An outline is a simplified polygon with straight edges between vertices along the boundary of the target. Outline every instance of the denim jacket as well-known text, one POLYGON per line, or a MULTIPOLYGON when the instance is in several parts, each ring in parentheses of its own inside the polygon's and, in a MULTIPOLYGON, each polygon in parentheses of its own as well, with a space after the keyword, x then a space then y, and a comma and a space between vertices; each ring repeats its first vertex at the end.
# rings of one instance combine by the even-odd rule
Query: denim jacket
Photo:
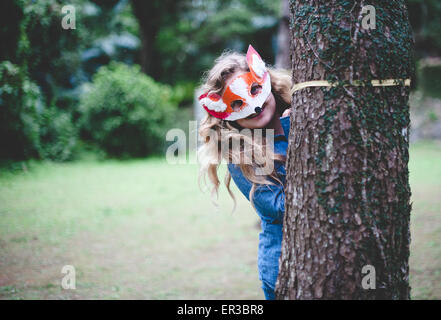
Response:
MULTIPOLYGON (((284 185, 278 184, 274 179, 275 185, 257 185, 253 198, 257 213, 261 220, 261 231, 259 235, 258 260, 259 279, 267 286, 274 289, 276 280, 278 275, 278 262, 281 251, 283 217, 285 209, 285 196, 284 189, 286 172, 285 169, 285 164, 279 161, 275 161, 274 165, 284 185)), ((285 135, 281 134, 274 135, 274 149, 275 153, 285 155, 288 144, 288 139, 290 123, 290 116, 279 118, 285 135)), ((228 163, 228 169, 236 185, 249 201, 249 193, 253 184, 244 177, 238 165, 228 163)))

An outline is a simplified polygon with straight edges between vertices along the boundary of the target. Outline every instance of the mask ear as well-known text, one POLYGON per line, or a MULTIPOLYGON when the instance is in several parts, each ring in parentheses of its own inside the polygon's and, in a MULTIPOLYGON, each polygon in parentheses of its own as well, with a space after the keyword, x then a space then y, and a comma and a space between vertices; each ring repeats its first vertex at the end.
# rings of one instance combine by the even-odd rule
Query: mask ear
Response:
POLYGON ((248 50, 246 55, 247 63, 252 73, 257 77, 261 79, 262 79, 264 75, 267 71, 264 61, 262 59, 255 49, 250 45, 249 44, 248 50))

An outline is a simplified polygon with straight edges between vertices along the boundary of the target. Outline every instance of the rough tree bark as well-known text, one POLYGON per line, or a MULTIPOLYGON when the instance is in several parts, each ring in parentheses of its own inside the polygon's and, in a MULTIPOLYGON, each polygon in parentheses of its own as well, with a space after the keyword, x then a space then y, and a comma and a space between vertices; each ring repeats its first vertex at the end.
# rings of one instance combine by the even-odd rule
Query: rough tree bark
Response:
POLYGON ((293 83, 315 80, 337 81, 337 88, 306 88, 293 94, 287 166, 286 205, 279 276, 276 286, 276 298, 281 299, 409 299, 410 295, 408 276, 409 268, 408 264, 410 239, 409 224, 411 207, 410 202, 410 187, 408 182, 409 88, 402 85, 391 87, 373 87, 369 84, 372 79, 407 79, 413 76, 412 35, 404 0, 351 1, 343 0, 290 0, 291 23, 290 27, 293 83), (362 24, 362 7, 369 4, 376 8, 376 29, 363 29, 362 24), (362 271, 366 264, 375 268, 375 289, 363 289, 362 279, 374 273, 362 271), (343 85, 354 80, 361 80, 367 85, 360 87, 343 85))

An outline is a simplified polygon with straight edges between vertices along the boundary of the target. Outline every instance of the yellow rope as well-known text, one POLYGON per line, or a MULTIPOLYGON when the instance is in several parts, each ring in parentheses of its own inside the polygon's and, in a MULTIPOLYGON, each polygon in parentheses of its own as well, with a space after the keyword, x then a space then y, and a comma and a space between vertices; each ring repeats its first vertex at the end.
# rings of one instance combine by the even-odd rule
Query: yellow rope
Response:
MULTIPOLYGON (((328 81, 324 80, 319 80, 317 81, 311 81, 299 83, 294 85, 291 90, 291 96, 297 91, 309 87, 334 87, 338 86, 338 83, 332 83, 328 81)), ((401 80, 394 79, 389 79, 385 80, 372 80, 371 82, 372 86, 396 86, 401 84, 396 82, 401 80)), ((348 87, 349 85, 356 86, 361 86, 365 84, 361 81, 357 80, 351 84, 343 85, 348 87)), ((410 86, 411 82, 411 79, 407 79, 403 81, 405 86, 410 86)))

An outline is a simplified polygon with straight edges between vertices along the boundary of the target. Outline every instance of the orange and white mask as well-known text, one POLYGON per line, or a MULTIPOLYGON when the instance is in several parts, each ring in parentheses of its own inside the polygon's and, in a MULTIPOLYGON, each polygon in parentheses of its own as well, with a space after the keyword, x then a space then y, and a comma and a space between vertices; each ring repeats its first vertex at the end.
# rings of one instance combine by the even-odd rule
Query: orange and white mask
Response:
POLYGON ((261 112, 263 106, 271 91, 271 82, 269 73, 263 61, 260 56, 251 45, 249 45, 246 58, 250 71, 241 74, 232 79, 224 91, 222 96, 215 93, 208 93, 202 94, 199 98, 200 103, 209 114, 217 118, 232 121, 245 118, 255 113, 261 112))

